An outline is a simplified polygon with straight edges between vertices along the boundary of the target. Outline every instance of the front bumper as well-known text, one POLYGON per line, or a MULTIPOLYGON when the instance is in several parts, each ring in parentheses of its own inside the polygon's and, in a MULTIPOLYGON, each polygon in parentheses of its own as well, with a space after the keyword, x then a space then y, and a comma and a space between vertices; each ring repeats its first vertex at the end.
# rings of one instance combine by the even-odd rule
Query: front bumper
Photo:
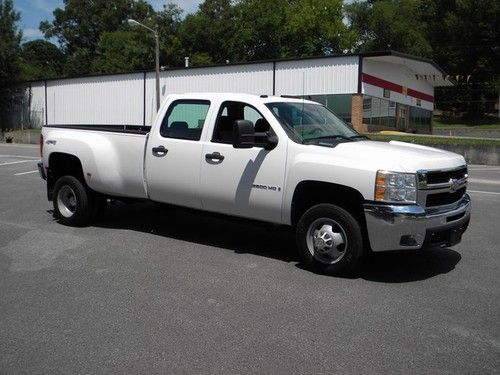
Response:
POLYGON ((373 251, 379 251, 405 249, 418 249, 426 247, 436 247, 453 246, 461 241, 461 237, 467 228, 470 218, 471 204, 469 195, 465 194, 461 200, 451 205, 437 209, 425 209, 418 205, 385 205, 373 203, 364 203, 364 208, 368 234, 371 247, 373 251))

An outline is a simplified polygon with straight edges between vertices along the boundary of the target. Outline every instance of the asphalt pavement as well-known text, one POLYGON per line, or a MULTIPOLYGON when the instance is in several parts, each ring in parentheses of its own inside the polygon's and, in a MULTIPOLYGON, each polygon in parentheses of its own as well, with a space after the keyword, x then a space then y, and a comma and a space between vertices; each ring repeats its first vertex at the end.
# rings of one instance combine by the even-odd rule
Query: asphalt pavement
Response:
POLYGON ((34 373, 49 374, 201 373, 206 374, 238 373, 445 374, 492 374, 500 372, 500 167, 471 166, 469 189, 473 201, 472 222, 461 243, 453 248, 412 252, 393 252, 373 255, 358 278, 348 279, 317 275, 301 268, 294 250, 293 238, 287 230, 179 209, 165 208, 149 203, 111 206, 101 220, 84 228, 65 227, 54 221, 43 183, 36 170, 38 148, 31 146, 0 145, 0 374, 34 373))

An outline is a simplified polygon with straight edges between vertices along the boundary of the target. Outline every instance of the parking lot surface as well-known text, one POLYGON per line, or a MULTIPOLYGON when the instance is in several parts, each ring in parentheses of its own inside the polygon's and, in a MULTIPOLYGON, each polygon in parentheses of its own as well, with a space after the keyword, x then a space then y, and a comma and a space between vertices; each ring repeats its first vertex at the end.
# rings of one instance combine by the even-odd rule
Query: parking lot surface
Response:
POLYGON ((472 222, 461 243, 449 249, 374 254, 358 278, 348 279, 317 275, 301 268, 294 251, 293 237, 287 230, 172 208, 165 209, 150 203, 111 206, 101 220, 84 228, 65 227, 54 221, 43 183, 36 170, 37 147, 0 145, 0 373, 88 374, 111 373, 254 373, 431 374, 500 373, 500 167, 471 166, 469 189, 473 202, 472 222))

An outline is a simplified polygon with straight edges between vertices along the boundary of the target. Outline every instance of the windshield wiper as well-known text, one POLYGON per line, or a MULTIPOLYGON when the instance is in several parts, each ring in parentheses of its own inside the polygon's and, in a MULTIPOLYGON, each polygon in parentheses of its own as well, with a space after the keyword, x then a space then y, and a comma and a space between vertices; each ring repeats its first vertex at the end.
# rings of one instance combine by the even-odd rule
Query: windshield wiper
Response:
POLYGON ((363 135, 355 135, 348 138, 351 139, 365 139, 369 140, 371 139, 367 136, 363 135))
POLYGON ((324 139, 333 139, 348 140, 352 140, 351 138, 341 135, 330 135, 328 136, 323 136, 312 138, 307 139, 302 142, 304 144, 306 144, 312 141, 316 141, 324 139))

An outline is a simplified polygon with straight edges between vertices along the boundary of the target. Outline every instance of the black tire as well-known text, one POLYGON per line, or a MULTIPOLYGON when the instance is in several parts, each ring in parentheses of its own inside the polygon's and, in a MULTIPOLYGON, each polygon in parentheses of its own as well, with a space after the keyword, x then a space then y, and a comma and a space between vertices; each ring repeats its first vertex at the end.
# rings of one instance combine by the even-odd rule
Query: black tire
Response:
POLYGON ((304 213, 297 224, 296 233, 297 246, 300 258, 305 267, 319 273, 323 273, 338 276, 351 276, 355 275, 360 265, 365 253, 361 228, 357 220, 347 210, 331 204, 320 204, 312 207, 304 213))
POLYGON ((60 223, 71 226, 83 226, 89 222, 93 215, 95 208, 92 192, 87 188, 76 178, 72 176, 62 176, 56 182, 54 188, 53 202, 54 208, 54 214, 60 223))

